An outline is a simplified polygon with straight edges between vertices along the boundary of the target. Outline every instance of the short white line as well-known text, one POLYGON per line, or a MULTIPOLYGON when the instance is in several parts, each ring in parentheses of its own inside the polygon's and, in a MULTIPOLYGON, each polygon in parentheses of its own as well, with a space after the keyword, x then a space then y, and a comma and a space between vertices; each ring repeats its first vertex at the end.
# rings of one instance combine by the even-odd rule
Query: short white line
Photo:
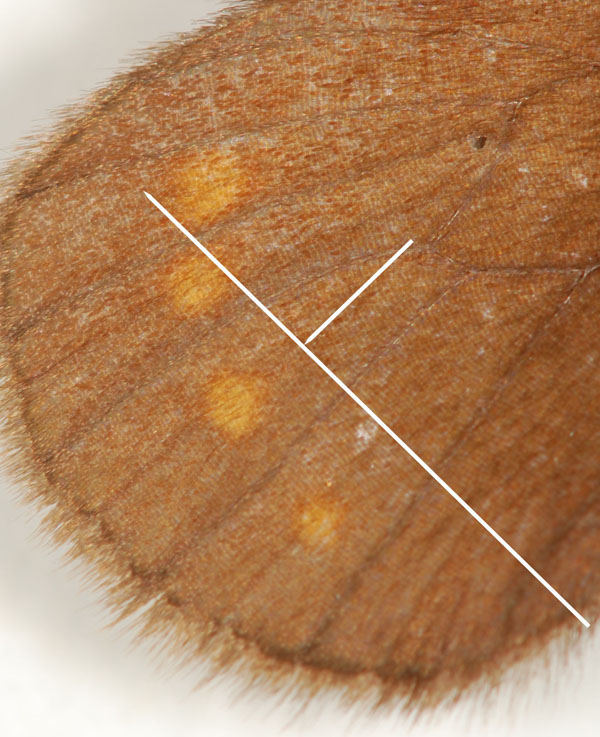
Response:
POLYGON ((371 284, 403 253, 413 244, 413 240, 410 239, 386 262, 357 290, 328 318, 313 332, 305 342, 305 345, 309 343, 318 335, 345 309, 371 284))
POLYGON ((266 315, 315 363, 376 423, 399 445, 449 494, 527 570, 567 609, 586 627, 590 627, 590 623, 573 607, 528 563, 434 471, 382 420, 348 387, 294 334, 249 290, 203 245, 150 194, 144 191, 146 196, 155 207, 160 211, 194 244, 266 315))

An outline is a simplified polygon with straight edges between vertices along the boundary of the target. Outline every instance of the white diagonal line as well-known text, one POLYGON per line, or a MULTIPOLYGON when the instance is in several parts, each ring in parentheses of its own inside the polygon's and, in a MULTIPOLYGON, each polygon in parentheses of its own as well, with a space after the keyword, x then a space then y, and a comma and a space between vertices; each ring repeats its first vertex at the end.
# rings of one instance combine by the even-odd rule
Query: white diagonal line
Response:
POLYGON ((152 204, 160 211, 196 246, 266 315, 317 365, 376 423, 401 447, 449 494, 490 534, 566 608, 586 627, 590 627, 590 623, 572 606, 524 559, 424 461, 340 379, 248 289, 203 245, 149 193, 143 192, 152 204))
POLYGON ((357 290, 328 318, 313 332, 305 342, 306 345, 318 335, 371 284, 403 253, 413 244, 413 240, 410 239, 386 262, 357 290))

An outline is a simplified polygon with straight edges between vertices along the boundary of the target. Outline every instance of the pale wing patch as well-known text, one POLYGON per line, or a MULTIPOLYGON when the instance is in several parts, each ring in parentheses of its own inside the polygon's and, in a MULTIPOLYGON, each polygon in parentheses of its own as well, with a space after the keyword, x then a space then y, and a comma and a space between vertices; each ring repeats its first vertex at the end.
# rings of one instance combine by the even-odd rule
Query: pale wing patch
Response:
POLYGON ((371 420, 367 420, 360 423, 357 428, 355 434, 356 444, 355 446, 358 453, 364 450, 370 445, 376 434, 378 427, 376 423, 371 420))

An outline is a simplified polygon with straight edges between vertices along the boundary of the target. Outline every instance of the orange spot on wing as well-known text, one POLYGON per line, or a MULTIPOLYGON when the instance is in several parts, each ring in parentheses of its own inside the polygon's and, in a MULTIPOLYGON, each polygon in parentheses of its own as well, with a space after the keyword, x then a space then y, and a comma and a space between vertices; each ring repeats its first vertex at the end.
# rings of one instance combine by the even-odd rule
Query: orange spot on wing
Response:
POLYGON ((329 547, 334 543, 345 515, 341 504, 335 500, 324 496, 320 496, 306 500, 300 507, 296 520, 296 524, 299 538, 304 545, 314 548, 323 547, 329 547))
POLYGON ((264 381, 257 377, 248 375, 228 374, 217 378, 211 383, 207 394, 209 415, 213 423, 222 431, 235 439, 239 438, 255 429, 263 418, 263 409, 266 393, 266 387, 264 381))
POLYGON ((237 154, 230 148, 205 151, 194 151, 176 155, 166 162, 167 169, 166 196, 175 215, 188 227, 205 227, 212 224, 228 209, 238 201, 246 187, 246 176, 237 154))
POLYGON ((169 292, 172 296, 173 305, 180 312, 192 316, 207 311, 214 306, 227 291, 228 280, 214 265, 198 252, 194 251, 189 257, 178 263, 168 275, 169 292))

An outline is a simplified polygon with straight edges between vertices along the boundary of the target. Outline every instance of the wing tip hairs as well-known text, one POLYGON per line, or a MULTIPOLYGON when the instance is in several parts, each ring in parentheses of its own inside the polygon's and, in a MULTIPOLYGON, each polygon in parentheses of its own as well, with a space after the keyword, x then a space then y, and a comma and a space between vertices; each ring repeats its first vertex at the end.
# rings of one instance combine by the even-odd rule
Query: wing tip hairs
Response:
MULTIPOLYGON (((324 694, 338 704, 349 717, 398 713, 412 721, 426 720, 453 709, 459 702, 475 714, 482 706, 491 707, 507 690, 509 702, 521 703, 524 688, 537 673, 549 674, 548 689, 554 687, 553 681, 566 662, 574 657, 584 642, 574 619, 557 632, 551 631, 497 662, 483 662, 464 673, 440 673, 428 678, 408 668, 402 677, 387 678, 374 672, 351 673, 309 665, 264 651, 224 623, 208 619, 197 621, 186 615, 184 606, 161 587, 160 577, 144 575, 113 546, 110 534, 97 515, 84 512, 47 478, 43 465, 36 457, 29 436, 17 379, 10 358, 10 348, 3 331, 0 340, 0 412, 4 420, 0 433, 3 448, 0 468, 15 484, 15 495, 21 504, 44 514, 39 533, 51 546, 68 545, 67 559, 81 565, 90 587, 101 592, 99 599, 109 610, 112 627, 125 620, 130 620, 137 641, 146 641, 161 657, 160 667, 172 665, 175 669, 202 666, 207 675, 198 677, 199 684, 225 677, 236 699, 268 698, 274 702, 290 702, 298 714, 324 694)), ((0 311, 5 312, 6 305, 3 299, 0 311)))

